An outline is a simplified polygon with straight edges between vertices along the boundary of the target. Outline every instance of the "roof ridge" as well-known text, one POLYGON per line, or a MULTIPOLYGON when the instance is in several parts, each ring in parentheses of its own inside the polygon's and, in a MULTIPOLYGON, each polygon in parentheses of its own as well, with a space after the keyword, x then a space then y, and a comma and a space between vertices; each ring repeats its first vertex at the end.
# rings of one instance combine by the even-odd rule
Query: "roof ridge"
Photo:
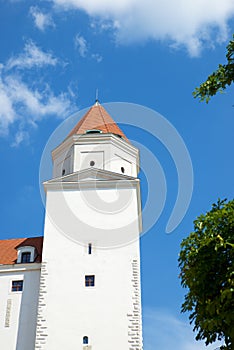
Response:
POLYGON ((102 112, 101 107, 103 108, 100 104, 96 106, 100 109, 99 110, 101 115, 104 123, 107 130, 108 131, 109 131, 108 124, 106 124, 104 117, 102 112))
POLYGON ((82 127, 82 126, 88 117, 91 112, 91 110, 96 106, 93 105, 87 112, 84 117, 85 118, 83 118, 80 120, 81 124, 80 123, 79 128, 82 127))
POLYGON ((68 136, 68 137, 77 132, 78 130, 84 123, 91 110, 94 106, 92 106, 79 121, 70 132, 68 136))
POLYGON ((13 238, 1 239, 0 241, 8 241, 6 240, 10 241, 11 239, 11 241, 16 240, 29 239, 40 238, 45 236, 41 235, 40 236, 24 237, 13 238))

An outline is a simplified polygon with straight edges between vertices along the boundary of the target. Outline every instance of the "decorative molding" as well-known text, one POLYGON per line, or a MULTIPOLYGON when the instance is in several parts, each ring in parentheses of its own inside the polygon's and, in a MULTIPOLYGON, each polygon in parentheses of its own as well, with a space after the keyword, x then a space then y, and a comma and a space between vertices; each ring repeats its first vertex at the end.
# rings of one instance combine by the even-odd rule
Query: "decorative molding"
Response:
POLYGON ((30 271, 40 270, 41 268, 41 263, 31 263, 29 264, 18 264, 4 265, 0 265, 0 274, 3 273, 21 272, 30 271))
POLYGON ((5 318, 5 322, 4 326, 7 328, 11 327, 10 326, 10 320, 12 305, 12 299, 8 299, 7 302, 6 311, 5 318))
POLYGON ((140 185, 140 181, 137 187, 136 186, 137 196, 137 204, 138 216, 139 232, 141 234, 143 229, 142 218, 142 205, 141 200, 140 185))
POLYGON ((133 289, 132 300, 132 309, 131 313, 127 314, 128 319, 129 321, 128 332, 128 336, 129 350, 143 350, 142 333, 142 322, 141 309, 140 286, 140 278, 138 261, 137 259, 133 259, 132 264, 132 285, 133 289))
POLYGON ((46 276, 48 275, 46 263, 44 261, 41 265, 41 272, 40 285, 38 303, 37 324, 36 333, 35 350, 45 350, 46 348, 46 343, 48 335, 46 324, 46 320, 44 315, 44 311, 46 306, 46 296, 47 292, 46 285, 46 276))
POLYGON ((58 146, 52 151, 52 156, 53 160, 59 153, 72 146, 72 145, 97 144, 102 144, 107 142, 109 143, 110 141, 118 147, 125 150, 125 151, 129 151, 129 153, 136 156, 139 152, 139 150, 134 146, 122 138, 119 137, 114 134, 110 133, 102 133, 100 134, 89 134, 73 135, 66 139, 58 146))
POLYGON ((96 181, 107 180, 137 180, 137 178, 131 176, 113 172, 114 171, 105 170, 93 167, 77 171, 73 173, 72 173, 49 180, 44 182, 44 186, 45 185, 52 183, 65 182, 78 182, 92 178, 92 179, 96 181))
POLYGON ((95 189, 117 189, 129 189, 133 189, 139 186, 139 181, 138 179, 132 180, 102 180, 98 181, 90 179, 85 180, 87 181, 73 182, 53 182, 44 184, 45 191, 50 190, 61 190, 59 191, 68 190, 76 190, 95 189))
POLYGON ((89 168, 61 177, 50 180, 43 183, 45 191, 49 189, 52 190, 75 189, 79 190, 80 189, 112 188, 116 188, 116 184, 118 188, 131 188, 139 186, 140 180, 137 178, 129 176, 111 172, 112 171, 103 170, 95 168, 89 168))

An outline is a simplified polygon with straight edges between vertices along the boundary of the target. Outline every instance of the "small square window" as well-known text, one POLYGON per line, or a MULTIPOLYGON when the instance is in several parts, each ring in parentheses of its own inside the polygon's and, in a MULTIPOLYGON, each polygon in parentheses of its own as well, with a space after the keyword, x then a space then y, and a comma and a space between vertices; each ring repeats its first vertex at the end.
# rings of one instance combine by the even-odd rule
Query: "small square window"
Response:
POLYGON ((95 285, 95 276, 93 275, 86 275, 85 278, 85 286, 87 287, 91 287, 95 285))
POLYGON ((92 254, 92 245, 90 242, 88 245, 88 253, 89 255, 92 254))
POLYGON ((89 337, 85 336, 83 338, 83 343, 84 345, 88 345, 89 341, 88 343, 88 338, 89 337))
POLYGON ((30 263, 31 261, 31 253, 29 252, 24 252, 23 254, 22 252, 21 259, 21 263, 30 263))
POLYGON ((16 292, 23 291, 23 280, 19 280, 15 281, 12 281, 12 286, 11 290, 12 292, 16 292))

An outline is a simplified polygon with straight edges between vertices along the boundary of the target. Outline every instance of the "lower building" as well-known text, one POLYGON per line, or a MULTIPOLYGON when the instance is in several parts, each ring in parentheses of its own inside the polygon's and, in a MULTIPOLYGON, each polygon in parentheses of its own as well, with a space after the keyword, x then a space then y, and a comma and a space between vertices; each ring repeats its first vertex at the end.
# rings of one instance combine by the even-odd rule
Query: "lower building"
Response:
POLYGON ((40 274, 42 254, 43 237, 5 240, 0 241, 0 349, 5 350, 33 350, 34 348, 36 331, 38 299, 40 280, 40 274))

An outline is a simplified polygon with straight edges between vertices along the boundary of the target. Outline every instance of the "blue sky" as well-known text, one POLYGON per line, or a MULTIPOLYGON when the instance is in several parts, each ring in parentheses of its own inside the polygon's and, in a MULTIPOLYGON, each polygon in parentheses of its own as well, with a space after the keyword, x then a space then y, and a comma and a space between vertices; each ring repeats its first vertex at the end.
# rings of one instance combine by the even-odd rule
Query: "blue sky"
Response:
MULTIPOLYGON (((145 349, 167 349, 184 350, 204 349, 203 345, 196 343, 186 316, 179 313, 184 293, 179 283, 177 261, 180 243, 193 228, 192 223, 196 216, 205 211, 219 198, 233 199, 233 146, 234 108, 233 87, 213 98, 208 105, 193 99, 192 92, 221 62, 225 62, 225 48, 233 32, 234 16, 234 2, 227 0, 204 0, 200 1, 180 0, 152 1, 122 0, 118 2, 103 0, 84 1, 78 0, 53 0, 49 1, 0 0, 0 92, 1 202, 1 216, 0 233, 1 239, 42 235, 44 210, 40 195, 38 176, 41 156, 46 143, 53 131, 71 114, 93 104, 97 87, 101 102, 126 102, 142 105, 158 112, 174 126, 185 142, 192 161, 194 174, 194 188, 191 203, 181 224, 170 235, 164 232, 176 199, 178 187, 176 168, 166 147, 153 136, 132 126, 122 125, 124 131, 130 139, 141 144, 151 151, 160 164, 164 172, 167 186, 166 202, 160 218, 142 239, 142 288, 145 349)), ((149 173, 141 171, 143 201, 147 199, 147 180, 149 173)))

